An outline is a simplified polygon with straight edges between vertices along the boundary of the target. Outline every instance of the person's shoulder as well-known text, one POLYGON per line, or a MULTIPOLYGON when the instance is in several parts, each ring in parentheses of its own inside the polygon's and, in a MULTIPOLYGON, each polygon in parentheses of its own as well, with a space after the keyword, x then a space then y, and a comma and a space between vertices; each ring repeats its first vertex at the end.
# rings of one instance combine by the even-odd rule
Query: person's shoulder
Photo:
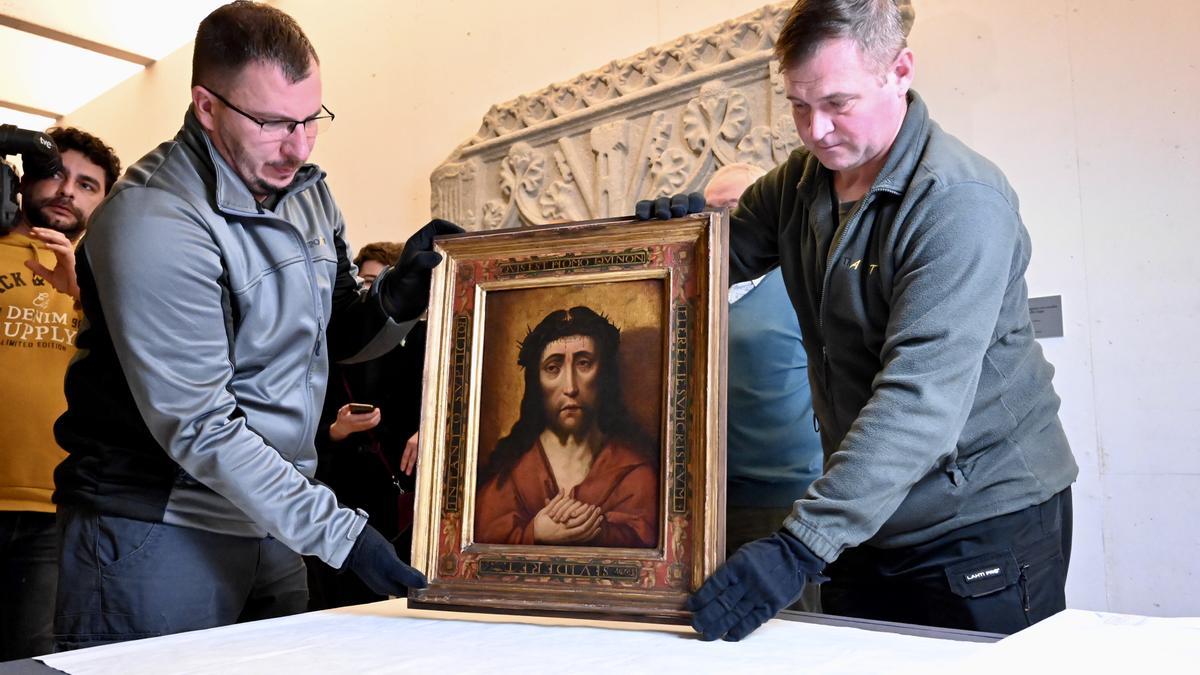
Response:
POLYGON ((925 186, 930 194, 939 194, 944 199, 952 199, 982 192, 991 192, 1005 201, 1015 209, 1017 202, 1016 196, 1003 171, 992 161, 957 137, 945 131, 935 122, 930 120, 929 137, 910 185, 925 186))
POLYGON ((18 247, 24 250, 37 242, 30 237, 19 233, 14 229, 5 233, 0 231, 0 246, 18 247))
POLYGON ((128 167, 123 174, 113 186, 113 194, 127 190, 146 187, 157 188, 167 187, 173 191, 190 184, 202 182, 194 162, 189 160, 184 145, 175 138, 163 142, 128 167))
POLYGON ((106 221, 116 218, 115 227, 129 228, 128 223, 140 215, 151 217, 156 214, 179 213, 182 206, 185 211, 201 211, 206 203, 205 183, 197 164, 187 157, 188 152, 185 146, 177 140, 169 140, 162 143, 130 166, 114 185, 94 215, 88 229, 103 229, 106 221))
POLYGON ((768 173, 756 182, 774 186, 779 191, 785 190, 789 185, 793 188, 807 175, 812 174, 817 168, 819 161, 801 144, 791 152, 785 160, 767 172, 768 173))

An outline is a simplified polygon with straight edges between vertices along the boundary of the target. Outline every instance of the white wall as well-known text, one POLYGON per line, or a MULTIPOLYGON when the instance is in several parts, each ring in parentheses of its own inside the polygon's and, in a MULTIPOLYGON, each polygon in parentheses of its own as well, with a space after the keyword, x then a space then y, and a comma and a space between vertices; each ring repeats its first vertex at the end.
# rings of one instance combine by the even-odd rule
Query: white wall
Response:
POLYGON ((1184 207, 1200 193, 1200 48, 1194 36, 1200 25, 1200 4, 1191 1, 1126 3, 1115 0, 1073 0, 1065 8, 1073 69, 1081 219, 1084 224, 1080 253, 1085 264, 1092 335, 1096 410, 1104 515, 1109 602, 1113 607, 1139 613, 1200 615, 1200 522, 1200 438, 1194 426, 1200 408, 1193 382, 1200 370, 1197 340, 1200 323, 1200 277, 1191 261, 1200 239, 1193 211, 1184 207))
MULTIPOLYGON (((1200 243, 1200 228, 1186 226, 1183 201, 1200 193, 1200 48, 1193 36, 1200 23, 1200 4, 1186 0, 915 0, 917 19, 910 41, 917 55, 917 87, 940 123, 1003 167, 1022 197, 1022 211, 1034 241, 1034 257, 1028 276, 1031 295, 1063 295, 1065 336, 1043 341, 1063 403, 1062 417, 1081 467, 1075 495, 1075 543, 1067 595, 1070 606, 1157 615, 1200 615, 1200 593, 1194 589, 1200 557, 1200 444, 1188 421, 1200 406, 1187 385, 1200 371, 1195 343, 1200 315, 1200 279, 1188 260, 1200 243)), ((766 0, 557 0, 412 2, 280 0, 277 5, 297 18, 321 53, 326 102, 339 116, 332 131, 321 137, 315 157, 328 171, 356 242, 402 238, 428 219, 429 172, 474 131, 489 106, 755 8, 766 0)), ((190 45, 66 119, 106 137, 129 162, 175 132, 187 103, 190 45)))
POLYGON ((1022 198, 1022 212, 1034 242, 1034 257, 1028 276, 1031 295, 1063 295, 1065 337, 1042 341, 1048 357, 1057 367, 1055 385, 1063 399, 1062 416, 1082 470, 1074 491, 1076 515, 1075 544, 1068 594, 1071 606, 1156 615, 1200 615, 1200 593, 1195 586, 1200 554, 1200 444, 1190 422, 1200 407, 1189 383, 1200 371, 1195 343, 1200 317, 1200 278, 1188 261, 1200 240, 1200 229, 1185 227, 1184 200, 1200 193, 1200 49, 1193 35, 1200 24, 1200 5, 1194 2, 1097 0, 1009 0, 1005 2, 916 0, 917 18, 911 41, 919 60, 917 83, 942 125, 1003 166, 1022 198))

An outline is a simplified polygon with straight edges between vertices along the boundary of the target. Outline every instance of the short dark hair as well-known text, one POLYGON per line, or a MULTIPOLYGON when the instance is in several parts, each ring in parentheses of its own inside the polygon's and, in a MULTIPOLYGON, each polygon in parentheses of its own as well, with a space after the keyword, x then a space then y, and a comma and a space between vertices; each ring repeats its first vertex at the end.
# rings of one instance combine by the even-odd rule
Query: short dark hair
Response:
POLYGON ((851 38, 859 47, 865 56, 883 70, 906 45, 904 21, 896 0, 799 0, 790 11, 774 47, 775 56, 779 60, 781 69, 787 69, 803 63, 813 56, 822 43, 830 39, 851 38))
POLYGON ((362 247, 353 259, 354 265, 361 267, 364 262, 371 261, 378 262, 386 266, 394 265, 398 260, 403 249, 403 244, 391 242, 372 242, 362 247))
POLYGON ((571 336, 584 336, 592 338, 596 346, 599 368, 597 383, 598 398, 597 425, 606 436, 639 439, 638 432, 630 430, 630 419, 621 395, 619 354, 620 330, 606 317, 585 306, 576 306, 569 309, 558 309, 549 313, 519 344, 517 363, 524 371, 524 390, 519 417, 509 433, 498 441, 488 461, 486 476, 481 476, 481 484, 494 475, 502 485, 523 454, 528 451, 537 437, 546 427, 545 412, 540 380, 540 366, 543 352, 549 343, 571 336))
POLYGON ((53 127, 46 132, 56 144, 60 153, 70 150, 78 152, 90 161, 103 169, 105 176, 105 195, 109 192, 120 175, 121 169, 121 162, 113 149, 97 137, 74 127, 53 127))
POLYGON ((309 75, 311 61, 320 63, 315 50, 295 19, 282 11, 266 4, 245 0, 237 0, 215 10, 202 20, 197 31, 193 53, 192 86, 209 86, 222 83, 235 76, 250 63, 261 62, 278 65, 291 83, 299 82, 309 75))

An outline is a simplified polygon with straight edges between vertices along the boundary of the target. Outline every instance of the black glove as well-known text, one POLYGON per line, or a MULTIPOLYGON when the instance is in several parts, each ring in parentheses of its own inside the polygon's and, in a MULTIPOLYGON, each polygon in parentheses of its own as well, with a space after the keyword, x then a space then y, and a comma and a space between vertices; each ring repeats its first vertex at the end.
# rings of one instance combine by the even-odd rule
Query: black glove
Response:
POLYGON ((806 583, 821 583, 827 579, 820 574, 826 563, 812 553, 806 545, 785 529, 781 529, 778 533, 749 543, 738 549, 686 602, 686 608, 693 613, 692 626, 706 641, 720 638, 737 642, 798 599, 806 583))
POLYGON ((462 228, 448 221, 435 218, 411 236, 407 241, 397 263, 378 278, 377 283, 384 308, 395 321, 406 321, 419 317, 428 307, 432 269, 441 262, 442 256, 432 250, 434 236, 463 233, 462 228))
POLYGON ((663 197, 653 200, 641 200, 635 206, 635 215, 639 220, 660 219, 664 220, 701 212, 705 206, 705 200, 703 194, 696 192, 688 194, 681 193, 670 197, 663 197))
POLYGON ((367 524, 356 540, 342 568, 351 570, 363 581, 370 590, 379 595, 403 596, 408 588, 425 588, 428 584, 426 577, 419 571, 406 564, 399 559, 392 544, 374 528, 367 524))

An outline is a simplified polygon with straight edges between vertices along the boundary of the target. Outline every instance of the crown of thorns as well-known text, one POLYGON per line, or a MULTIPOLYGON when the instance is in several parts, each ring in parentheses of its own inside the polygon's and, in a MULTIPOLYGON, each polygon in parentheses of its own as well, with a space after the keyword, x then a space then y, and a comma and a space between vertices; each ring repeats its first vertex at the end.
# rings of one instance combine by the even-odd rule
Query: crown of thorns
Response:
POLYGON ((596 342, 602 358, 617 351, 620 339, 620 331, 606 315, 598 313, 586 306, 576 306, 565 310, 561 309, 551 312, 535 327, 528 330, 524 339, 518 342, 518 364, 524 368, 536 367, 540 361, 545 346, 556 340, 575 335, 592 337, 596 342))

